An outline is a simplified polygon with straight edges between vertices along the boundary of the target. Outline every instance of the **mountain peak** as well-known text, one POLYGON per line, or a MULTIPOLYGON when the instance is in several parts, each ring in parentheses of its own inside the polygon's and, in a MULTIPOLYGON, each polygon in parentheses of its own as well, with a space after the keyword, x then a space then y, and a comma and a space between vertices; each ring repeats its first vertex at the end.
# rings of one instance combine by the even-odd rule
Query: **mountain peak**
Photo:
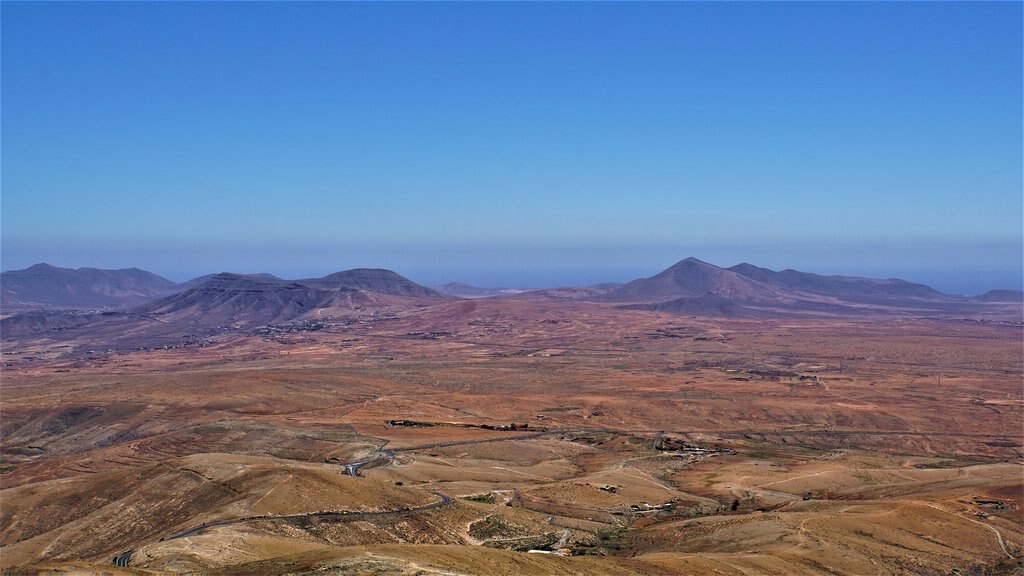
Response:
POLYGON ((325 276, 321 279, 335 279, 358 278, 403 278, 402 276, 391 270, 379 268, 357 268, 336 272, 325 276))
POLYGON ((736 271, 738 272, 742 270, 764 270, 764 269, 752 264, 745 262, 741 263, 728 268, 730 270, 736 271))
POLYGON ((47 263, 38 263, 26 269, 4 272, 0 276, 3 286, 3 294, 0 300, 0 307, 7 309, 26 309, 46 306, 69 307, 110 307, 137 303, 177 291, 177 284, 154 274, 134 268, 115 270, 88 268, 71 269, 58 267, 47 263))
POLYGON ((677 263, 675 266, 684 265, 692 265, 697 264, 701 265, 712 266, 712 265, 697 258, 692 256, 684 259, 677 263))
POLYGON ((599 299, 623 302, 661 302, 683 298, 694 298, 709 294, 726 298, 749 300, 765 300, 773 295, 771 290, 766 290, 752 281, 732 271, 721 268, 693 257, 689 257, 650 278, 635 280, 617 289, 611 291, 599 299))
POLYGON ((230 272, 221 272, 209 276, 208 280, 233 280, 256 281, 280 281, 278 278, 265 274, 245 274, 230 272))
POLYGON ((48 263, 42 262, 33 265, 24 270, 42 271, 57 270, 61 268, 57 267, 48 263))
POLYGON ((359 268, 332 273, 321 278, 303 280, 299 282, 305 285, 333 289, 343 288, 364 290, 377 293, 401 296, 434 298, 443 296, 438 292, 420 285, 391 270, 378 268, 359 268))

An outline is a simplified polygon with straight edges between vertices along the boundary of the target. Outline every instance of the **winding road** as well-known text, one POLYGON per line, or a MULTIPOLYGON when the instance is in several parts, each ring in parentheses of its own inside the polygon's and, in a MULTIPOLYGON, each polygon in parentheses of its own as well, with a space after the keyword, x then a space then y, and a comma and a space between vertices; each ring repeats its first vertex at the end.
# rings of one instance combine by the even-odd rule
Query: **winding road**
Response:
MULTIPOLYGON (((652 449, 656 449, 666 431, 662 430, 622 430, 598 428, 577 428, 548 430, 473 440, 444 442, 394 449, 385 449, 387 441, 379 448, 377 457, 341 464, 343 473, 353 477, 360 477, 360 470, 369 467, 385 465, 393 461, 397 453, 452 446, 528 439, 572 433, 615 433, 620 434, 653 433, 652 449)), ((319 512, 299 514, 255 516, 226 520, 204 524, 161 538, 161 541, 174 540, 201 533, 209 528, 262 521, 298 521, 312 519, 329 519, 337 521, 353 521, 390 515, 418 513, 451 505, 452 498, 437 492, 431 492, 439 500, 422 506, 369 512, 338 511, 319 512)), ((985 438, 1009 438, 1004 435, 937 432, 901 431, 822 430, 779 430, 757 432, 756 435, 839 436, 875 435, 880 436, 931 436, 985 438)), ((750 434, 750 430, 693 430, 689 431, 672 431, 667 433, 681 435, 701 433, 729 436, 750 434)), ((936 506, 932 507, 984 526, 993 532, 999 546, 1008 557, 1013 558, 998 530, 988 525, 953 513, 936 506)), ((135 549, 120 553, 113 558, 112 565, 127 568, 135 549)), ((565 529, 559 544, 568 540, 569 535, 565 529)))
POLYGON ((997 543, 1002 552, 1011 560, 1015 558, 1005 543, 1001 533, 994 527, 990 525, 961 515, 954 512, 952 512, 934 504, 925 502, 925 505, 929 507, 940 511, 974 523, 983 526, 994 533, 997 543))
POLYGON ((135 550, 128 550, 114 557, 112 562, 114 566, 123 567, 128 567, 130 559, 134 551, 135 550))
POLYGON ((395 451, 384 449, 388 442, 385 442, 378 450, 379 456, 374 458, 353 462, 342 464, 342 468, 345 474, 354 477, 360 477, 359 469, 364 468, 385 465, 391 462, 395 457, 395 451))

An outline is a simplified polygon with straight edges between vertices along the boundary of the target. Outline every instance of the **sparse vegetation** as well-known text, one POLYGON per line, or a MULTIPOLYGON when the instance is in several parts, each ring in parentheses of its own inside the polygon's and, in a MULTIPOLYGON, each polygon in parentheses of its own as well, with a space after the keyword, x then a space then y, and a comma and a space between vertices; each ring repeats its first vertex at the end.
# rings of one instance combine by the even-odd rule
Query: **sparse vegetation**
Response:
MULTIPOLYGON (((776 555, 804 534, 828 539, 832 548, 821 561, 850 573, 869 573, 883 556, 944 574, 979 557, 991 567, 1002 553, 988 527, 955 518, 966 505, 981 523, 997 528, 1011 550, 1024 543, 1024 527, 1020 527, 1020 465, 1005 462, 1015 457, 1018 386, 1015 333, 971 324, 964 339, 933 337, 937 325, 913 321, 893 327, 860 324, 846 328, 872 337, 844 337, 831 323, 788 322, 784 339, 730 326, 730 346, 754 350, 765 371, 782 367, 780 347, 800 351, 794 370, 836 375, 834 356, 844 358, 843 380, 821 378, 829 387, 775 385, 770 380, 732 381, 728 370, 748 369, 748 359, 715 354, 722 342, 685 340, 662 338, 613 343, 610 333, 657 333, 659 318, 599 308, 571 323, 530 324, 531 307, 517 303, 476 301, 473 315, 519 314, 515 326, 542 326, 533 336, 558 345, 600 350, 629 344, 629 374, 609 368, 621 355, 578 354, 556 367, 525 356, 478 355, 474 345, 450 349, 457 336, 434 339, 377 337, 418 332, 458 332, 458 326, 429 326, 446 308, 343 324, 325 320, 325 329, 301 333, 312 342, 275 345, 263 336, 227 339, 216 348, 134 353, 72 368, 65 360, 36 360, 29 368, 5 367, 4 384, 22 396, 4 404, 3 511, 24 518, 1 536, 17 543, 52 532, 53 552, 67 558, 111 556, 142 545, 147 553, 132 560, 156 572, 174 559, 181 541, 159 542, 168 532, 152 519, 185 527, 202 524, 212 515, 300 514, 341 509, 349 513, 328 520, 316 517, 246 523, 245 531, 210 530, 191 541, 194 572, 217 572, 205 554, 230 532, 244 546, 249 534, 271 535, 283 547, 342 541, 384 555, 377 543, 448 543, 447 555, 499 562, 494 548, 519 551, 567 545, 585 568, 635 573, 634 556, 658 557, 664 572, 707 572, 700 552, 711 551, 753 573, 746 550, 796 572, 809 566, 802 556, 776 555), (956 387, 935 388, 929 379, 927 399, 906 363, 927 362, 943 345, 960 364, 956 387), (439 500, 434 493, 468 495, 451 505, 411 513, 407 511, 439 500), (357 479, 341 474, 346 463, 380 458, 357 479), (953 541, 960 547, 924 558, 909 551, 938 546, 953 541), (547 415, 546 429, 521 427, 537 414, 547 415), (138 528, 111 533, 121 516, 138 528), (361 510, 394 510, 394 514, 359 516, 361 510), (187 502, 174 510, 162 508, 164 501, 187 502), (462 546, 468 529, 477 546, 462 546), (976 345, 972 356, 957 350, 976 345)), ((18 556, 0 555, 5 567, 40 562, 39 549, 19 543, 18 556)), ((261 567, 281 568, 275 559, 263 557, 261 567)), ((714 321, 693 320, 711 334, 714 321)), ((339 551, 326 543, 325 559, 339 551)))
POLYGON ((574 553, 581 555, 613 556, 626 552, 629 544, 625 537, 629 531, 626 528, 618 527, 597 532, 593 541, 578 545, 574 553))

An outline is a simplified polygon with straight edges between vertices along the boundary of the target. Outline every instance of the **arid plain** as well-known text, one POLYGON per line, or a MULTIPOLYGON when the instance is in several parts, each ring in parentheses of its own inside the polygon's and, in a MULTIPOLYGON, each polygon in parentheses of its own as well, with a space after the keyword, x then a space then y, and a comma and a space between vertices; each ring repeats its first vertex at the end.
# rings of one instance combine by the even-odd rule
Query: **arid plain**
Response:
POLYGON ((179 346, 89 350, 87 341, 23 338, 5 345, 3 380, 3 458, 0 562, 8 573, 50 571, 383 574, 1006 574, 1018 572, 1024 548, 1024 406, 1020 323, 995 319, 823 318, 760 319, 703 317, 635 310, 548 293, 540 296, 375 304, 348 311, 318 310, 301 322, 253 330, 225 330, 179 346))

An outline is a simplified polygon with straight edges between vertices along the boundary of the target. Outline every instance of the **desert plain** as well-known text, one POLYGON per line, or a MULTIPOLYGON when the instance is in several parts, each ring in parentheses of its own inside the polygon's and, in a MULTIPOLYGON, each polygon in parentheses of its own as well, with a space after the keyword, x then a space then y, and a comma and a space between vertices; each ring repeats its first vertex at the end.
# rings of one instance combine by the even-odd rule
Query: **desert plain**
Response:
POLYGON ((245 330, 225 330, 181 345, 91 350, 89 340, 21 338, 4 346, 0 531, 0 565, 9 573, 424 574, 1018 574, 1024 549, 1024 403, 1020 322, 993 319, 865 318, 714 318, 638 310, 550 295, 544 298, 443 299, 426 304, 319 311, 302 322, 245 330))

